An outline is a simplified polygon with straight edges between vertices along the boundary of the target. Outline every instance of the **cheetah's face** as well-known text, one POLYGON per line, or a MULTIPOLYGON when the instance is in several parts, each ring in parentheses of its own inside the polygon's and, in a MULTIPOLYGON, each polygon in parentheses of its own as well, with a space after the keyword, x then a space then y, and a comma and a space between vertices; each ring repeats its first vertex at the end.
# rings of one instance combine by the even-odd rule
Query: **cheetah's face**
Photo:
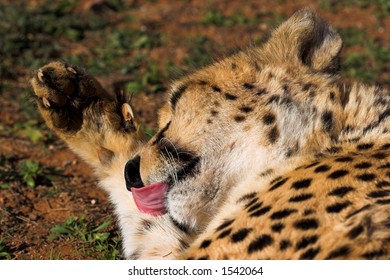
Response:
MULTIPOLYGON (((179 81, 174 85, 168 105, 160 111, 160 130, 148 143, 136 158, 128 163, 126 172, 128 184, 141 188, 155 184, 162 184, 168 188, 165 197, 165 204, 168 213, 177 222, 195 229, 203 228, 214 215, 232 187, 238 186, 242 182, 262 172, 268 172, 263 168, 297 151, 305 143, 299 143, 297 139, 307 132, 314 133, 310 121, 316 113, 309 105, 301 105, 308 99, 306 93, 312 84, 302 80, 302 76, 314 83, 327 83, 335 77, 330 74, 337 66, 337 56, 341 47, 341 39, 333 29, 313 14, 303 11, 296 14, 276 30, 271 38, 263 47, 247 53, 243 52, 197 72, 179 81)), ((320 133, 328 135, 332 129, 325 123, 320 133)))

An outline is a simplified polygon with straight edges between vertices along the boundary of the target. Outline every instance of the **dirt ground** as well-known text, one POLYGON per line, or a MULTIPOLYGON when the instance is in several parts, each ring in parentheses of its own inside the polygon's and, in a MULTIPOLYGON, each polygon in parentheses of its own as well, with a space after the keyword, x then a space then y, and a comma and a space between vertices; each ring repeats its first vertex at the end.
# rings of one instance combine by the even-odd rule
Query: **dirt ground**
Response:
POLYGON ((389 87, 390 5, 385 1, 264 1, 234 1, 230 0, 208 1, 195 0, 179 1, 160 0, 152 1, 110 1, 96 0, 74 1, 51 1, 50 8, 41 13, 48 1, 0 1, 0 56, 0 259, 121 259, 120 242, 112 207, 105 193, 99 189, 90 168, 67 149, 66 145, 45 127, 32 102, 29 80, 34 69, 53 59, 63 59, 83 66, 97 76, 101 83, 112 92, 122 90, 134 93, 133 106, 140 117, 148 134, 154 134, 157 110, 165 100, 166 92, 172 79, 251 44, 260 44, 276 26, 295 11, 303 7, 313 8, 338 29, 346 40, 343 56, 346 66, 341 70, 346 79, 357 79, 389 87), (73 26, 68 19, 81 19, 79 26, 73 26), (18 8, 21 2, 29 5, 28 11, 18 8), (20 21, 11 24, 13 11, 20 21), (1 9, 7 14, 6 18, 1 16, 1 9), (25 29, 13 27, 22 24, 25 29), (92 20, 85 24, 85 18, 92 20))

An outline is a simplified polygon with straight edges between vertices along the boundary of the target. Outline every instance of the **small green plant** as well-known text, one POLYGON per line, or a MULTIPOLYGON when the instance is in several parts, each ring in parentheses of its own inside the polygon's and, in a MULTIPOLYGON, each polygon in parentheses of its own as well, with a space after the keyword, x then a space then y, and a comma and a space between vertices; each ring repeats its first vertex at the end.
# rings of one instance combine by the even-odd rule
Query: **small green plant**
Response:
POLYGON ((0 155, 0 176, 1 188, 9 188, 9 183, 13 182, 17 182, 21 183, 26 184, 31 187, 34 187, 39 184, 46 185, 52 185, 53 180, 55 180, 59 176, 63 176, 61 171, 51 167, 46 167, 41 165, 37 162, 30 160, 21 160, 14 156, 8 156, 0 155))
POLYGON ((45 136, 42 132, 42 128, 38 127, 38 121, 33 119, 27 121, 23 123, 16 123, 13 128, 13 132, 19 135, 20 136, 29 138, 33 143, 37 143, 42 140, 45 136))
POLYGON ((187 69, 184 70, 190 70, 200 68, 211 63, 211 59, 212 55, 211 54, 216 52, 219 46, 213 40, 206 36, 196 36, 194 37, 188 37, 187 42, 189 49, 187 56, 184 56, 183 63, 187 69))
POLYGON ((357 28, 351 27, 350 28, 346 28, 342 29, 339 30, 340 34, 343 39, 343 44, 346 46, 360 45, 364 43, 367 36, 366 32, 363 30, 357 28))
POLYGON ((39 177, 43 175, 43 172, 39 163, 29 160, 24 160, 26 161, 21 161, 19 164, 19 173, 22 177, 23 181, 28 185, 32 187, 36 186, 36 181, 39 177))
POLYGON ((55 252, 53 248, 51 248, 49 259, 52 260, 60 260, 61 258, 61 252, 57 253, 55 252))
POLYGON ((48 238, 49 242, 57 239, 66 237, 78 240, 81 242, 82 248, 84 251, 91 250, 96 252, 101 259, 117 259, 122 258, 120 252, 119 245, 120 247, 119 237, 114 235, 109 231, 107 231, 107 227, 110 225, 110 221, 106 220, 97 226, 87 222, 83 215, 79 218, 69 217, 65 222, 55 226, 50 229, 51 234, 48 238))
POLYGON ((221 12, 217 11, 213 10, 215 11, 210 11, 205 14, 202 23, 206 25, 227 26, 231 26, 239 24, 248 24, 252 25, 254 24, 253 19, 251 19, 242 14, 236 13, 227 16, 222 14, 221 12))
POLYGON ((141 63, 137 65, 132 63, 132 66, 126 67, 126 72, 134 74, 134 78, 130 82, 126 83, 125 87, 125 91, 129 92, 136 95, 140 93, 157 93, 163 91, 165 88, 164 83, 166 79, 166 74, 161 71, 156 61, 151 61, 145 66, 141 68, 141 63))
POLYGON ((6 245, 3 243, 5 242, 4 238, 0 238, 0 260, 5 259, 11 259, 11 255, 8 251, 6 245))

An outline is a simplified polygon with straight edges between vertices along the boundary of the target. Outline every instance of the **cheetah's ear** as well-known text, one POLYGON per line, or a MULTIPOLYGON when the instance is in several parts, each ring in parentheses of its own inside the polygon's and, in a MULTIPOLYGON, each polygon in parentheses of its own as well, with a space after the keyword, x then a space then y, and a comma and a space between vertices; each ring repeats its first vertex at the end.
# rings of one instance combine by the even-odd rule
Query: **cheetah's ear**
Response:
POLYGON ((338 33, 325 21, 316 14, 308 9, 304 9, 297 12, 277 29, 276 29, 267 43, 264 50, 266 52, 267 57, 272 57, 273 61, 277 60, 281 62, 285 61, 302 63, 316 70, 327 72, 333 72, 339 70, 339 56, 342 46, 342 40, 338 33))

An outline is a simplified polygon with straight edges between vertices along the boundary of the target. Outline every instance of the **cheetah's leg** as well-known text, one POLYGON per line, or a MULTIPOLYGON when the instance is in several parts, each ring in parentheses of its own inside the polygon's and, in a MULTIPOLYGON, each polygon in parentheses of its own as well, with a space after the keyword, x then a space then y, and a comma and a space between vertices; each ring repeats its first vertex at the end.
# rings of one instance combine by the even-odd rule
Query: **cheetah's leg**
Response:
POLYGON ((125 257, 134 259, 169 258, 175 258, 187 245, 189 241, 189 235, 174 224, 168 215, 156 217, 141 213, 137 210, 130 192, 126 190, 123 172, 126 162, 134 157, 145 142, 143 133, 141 132, 139 124, 127 100, 123 96, 111 97, 95 79, 77 67, 71 67, 61 62, 52 62, 38 70, 32 80, 32 84, 35 92, 37 106, 48 126, 61 138, 68 144, 71 149, 93 167, 102 187, 109 193, 111 200, 114 204, 122 232, 125 257))

